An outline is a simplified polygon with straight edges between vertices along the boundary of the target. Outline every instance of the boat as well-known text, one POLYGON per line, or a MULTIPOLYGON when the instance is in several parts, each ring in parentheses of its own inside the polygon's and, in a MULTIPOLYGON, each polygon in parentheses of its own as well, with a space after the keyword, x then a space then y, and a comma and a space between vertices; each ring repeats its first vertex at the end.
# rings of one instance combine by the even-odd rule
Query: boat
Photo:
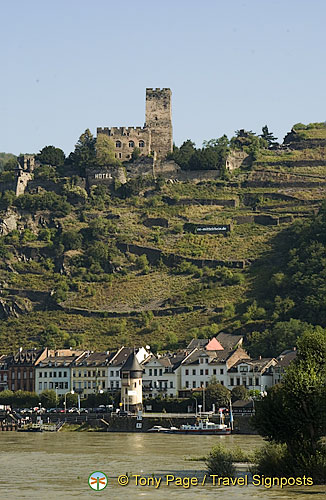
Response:
POLYGON ((162 432, 167 432, 171 429, 167 428, 157 425, 147 430, 147 432, 153 432, 151 433, 157 432, 155 433, 162 432))
POLYGON ((19 432, 43 432, 43 426, 37 423, 32 423, 34 424, 28 424, 21 427, 16 430, 19 432))
POLYGON ((197 434, 220 435, 227 435, 231 434, 231 426, 224 423, 220 416, 220 423, 215 423, 210 421, 208 417, 197 417, 196 423, 192 424, 184 424, 180 426, 180 428, 171 427, 168 431, 162 431, 165 432, 175 434, 197 434))

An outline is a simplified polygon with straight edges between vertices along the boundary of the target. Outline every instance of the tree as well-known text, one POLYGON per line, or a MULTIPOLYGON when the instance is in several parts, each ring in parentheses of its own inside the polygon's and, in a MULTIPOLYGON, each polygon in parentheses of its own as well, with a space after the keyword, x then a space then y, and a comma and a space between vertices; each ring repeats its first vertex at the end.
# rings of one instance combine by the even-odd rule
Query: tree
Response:
POLYGON ((266 141, 267 141, 269 149, 272 146, 277 145, 277 139, 278 138, 274 137, 273 133, 269 132, 268 126, 266 124, 263 128, 262 126, 262 134, 259 136, 266 141))
POLYGON ((218 407, 228 406, 231 395, 231 391, 221 384, 217 382, 216 378, 212 377, 205 391, 205 395, 206 405, 207 408, 211 408, 214 403, 218 407))
POLYGON ((73 165, 78 169, 81 175, 85 175, 85 169, 89 167, 94 166, 96 158, 96 152, 95 148, 96 140, 91 133, 89 129, 86 129, 84 133, 80 137, 77 143, 76 143, 74 152, 70 154, 69 159, 73 165))
POLYGON ((232 403, 233 402, 239 400, 248 400, 249 398, 249 393, 247 389, 242 385, 238 386, 236 386, 232 389, 231 394, 232 403))
POLYGON ((96 141, 96 164, 102 167, 115 165, 114 166, 122 165, 121 161, 115 158, 115 149, 113 141, 107 135, 103 134, 99 134, 96 141))
POLYGON ((48 165, 55 166, 59 167, 63 165, 65 160, 65 155, 63 151, 59 148, 57 148, 53 146, 45 146, 36 157, 40 163, 48 165))
POLYGON ((296 360, 289 366, 282 384, 272 387, 265 398, 256 403, 256 414, 254 418, 254 424, 259 433, 268 440, 277 443, 285 443, 290 457, 293 475, 297 472, 315 477, 317 481, 326 477, 326 448, 322 441, 326 426, 326 388, 325 384, 326 378, 326 335, 325 331, 305 333, 297 342, 298 352, 296 360))
POLYGON ((44 390, 40 395, 40 399, 42 406, 43 407, 49 409, 47 408, 52 408, 57 406, 58 401, 57 400, 57 396, 55 390, 44 390))

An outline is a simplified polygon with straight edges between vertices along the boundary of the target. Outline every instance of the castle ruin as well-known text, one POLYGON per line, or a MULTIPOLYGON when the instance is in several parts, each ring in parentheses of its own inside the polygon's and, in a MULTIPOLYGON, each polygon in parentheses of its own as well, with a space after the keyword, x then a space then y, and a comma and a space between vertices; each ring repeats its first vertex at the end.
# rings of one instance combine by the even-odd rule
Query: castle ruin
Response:
POLYGON ((97 135, 101 134, 105 134, 111 138, 115 147, 115 157, 123 161, 129 161, 135 148, 139 149, 141 155, 147 156, 153 153, 158 161, 162 161, 166 158, 167 154, 172 152, 173 148, 172 122, 171 101, 171 89, 167 88, 160 89, 146 88, 146 114, 144 127, 127 127, 97 128, 97 135))

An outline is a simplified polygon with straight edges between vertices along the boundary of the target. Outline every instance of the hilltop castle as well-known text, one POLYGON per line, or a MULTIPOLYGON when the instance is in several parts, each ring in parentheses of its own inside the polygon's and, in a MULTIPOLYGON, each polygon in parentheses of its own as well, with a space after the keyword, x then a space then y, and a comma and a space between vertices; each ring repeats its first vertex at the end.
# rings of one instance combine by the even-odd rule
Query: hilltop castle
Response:
POLYGON ((160 89, 146 88, 146 111, 144 127, 127 127, 97 128, 97 135, 102 134, 106 134, 113 140, 115 147, 115 156, 122 161, 126 161, 130 160, 133 151, 136 147, 140 150, 141 154, 146 156, 154 152, 157 160, 161 161, 165 159, 168 153, 172 153, 173 145, 172 124, 171 101, 171 90, 167 88, 160 89))

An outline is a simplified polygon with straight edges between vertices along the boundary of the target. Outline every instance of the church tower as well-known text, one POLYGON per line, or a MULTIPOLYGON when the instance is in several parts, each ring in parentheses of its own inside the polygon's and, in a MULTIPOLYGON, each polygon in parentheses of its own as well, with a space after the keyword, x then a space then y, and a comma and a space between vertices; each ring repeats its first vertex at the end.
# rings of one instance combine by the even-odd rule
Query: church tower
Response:
POLYGON ((138 361, 135 353, 131 353, 125 363, 121 369, 121 401, 126 409, 135 412, 142 408, 142 381, 143 369, 140 365, 138 361))
POLYGON ((146 88, 146 120, 145 127, 149 128, 151 132, 151 151, 155 151, 158 160, 164 160, 167 154, 173 151, 172 117, 171 106, 171 89, 167 88, 160 89, 146 88))

